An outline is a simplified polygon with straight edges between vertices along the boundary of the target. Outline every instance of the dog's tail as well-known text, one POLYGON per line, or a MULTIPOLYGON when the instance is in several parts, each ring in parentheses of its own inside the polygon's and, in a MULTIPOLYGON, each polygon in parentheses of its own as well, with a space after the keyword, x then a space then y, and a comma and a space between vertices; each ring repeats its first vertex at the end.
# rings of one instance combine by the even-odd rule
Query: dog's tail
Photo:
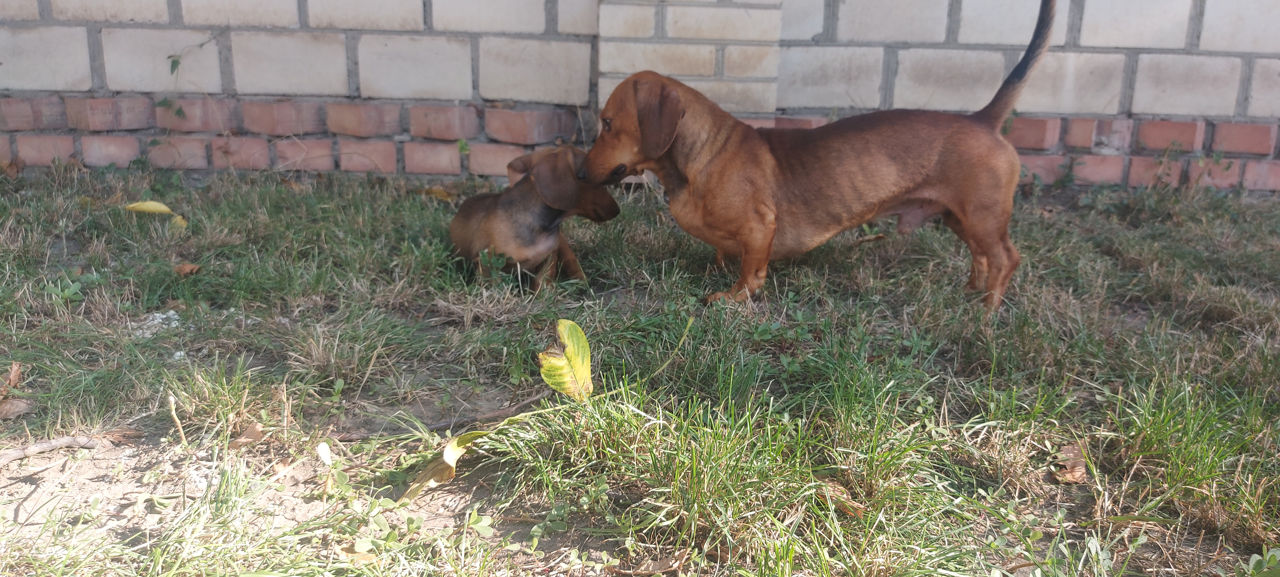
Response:
POLYGON ((1032 67, 1044 52, 1048 46, 1055 14, 1056 0, 1042 0, 1038 20, 1030 43, 1022 58, 1011 72, 988 105, 971 116, 995 128, 999 127, 1011 113, 1018 98, 1025 84, 1026 79, 1032 67))

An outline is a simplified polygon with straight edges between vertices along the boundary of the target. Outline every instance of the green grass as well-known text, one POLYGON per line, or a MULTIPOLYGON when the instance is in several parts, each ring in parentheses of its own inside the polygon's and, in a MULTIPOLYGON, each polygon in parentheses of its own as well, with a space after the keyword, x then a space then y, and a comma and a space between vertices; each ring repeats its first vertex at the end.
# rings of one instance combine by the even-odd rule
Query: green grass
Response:
MULTIPOLYGON (((960 242, 941 226, 860 244, 873 227, 845 234, 797 261, 773 264, 763 297, 751 304, 703 306, 700 297, 730 285, 731 273, 715 269, 712 250, 679 230, 653 191, 619 191, 622 217, 601 226, 574 222, 567 229, 590 279, 530 294, 510 277, 475 278, 452 254, 445 230, 455 208, 411 181, 335 176, 293 180, 277 174, 191 178, 147 169, 90 172, 63 166, 39 177, 0 181, 0 358, 22 364, 18 395, 35 402, 35 412, 0 424, 0 451, 67 434, 126 439, 118 449, 44 454, 5 468, 0 573, 50 575, 342 574, 527 574, 576 570, 590 575, 615 562, 625 569, 732 575, 979 575, 1039 571, 1041 575, 1244 574, 1248 558, 1280 542, 1280 202, 1194 188, 1037 190, 1020 197, 1012 233, 1024 259, 1001 311, 987 319, 976 296, 961 290, 969 266, 960 242), (535 354, 551 344, 556 318, 576 320, 591 341, 598 395, 580 407, 562 397, 542 402, 549 408, 477 442, 459 464, 459 478, 405 505, 393 501, 442 439, 425 425, 488 412, 542 391, 535 354), (1088 457, 1084 484, 1056 481, 1063 448, 1079 444, 1088 457), (161 200, 191 221, 184 231, 162 216, 129 212, 122 205, 140 199, 161 200), (202 267, 189 277, 174 272, 180 262, 202 267), (235 441, 256 425, 264 440, 235 441)), ((493 185, 470 180, 446 186, 466 196, 493 185)))

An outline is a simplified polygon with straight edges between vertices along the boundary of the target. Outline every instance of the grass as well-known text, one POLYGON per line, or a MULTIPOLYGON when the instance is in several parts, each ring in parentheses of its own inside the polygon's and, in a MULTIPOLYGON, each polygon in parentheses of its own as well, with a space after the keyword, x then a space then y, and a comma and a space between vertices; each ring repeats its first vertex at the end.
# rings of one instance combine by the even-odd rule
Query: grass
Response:
POLYGON ((450 252, 445 230, 454 207, 439 196, 491 189, 485 180, 426 185, 378 178, 220 175, 199 179, 147 169, 93 171, 66 165, 40 175, 0 183, 0 361, 19 361, 24 372, 16 394, 35 402, 35 412, 0 423, 0 451, 67 434, 116 438, 116 449, 44 454, 5 468, 0 574, 195 575, 597 574, 614 564, 626 571, 735 575, 1248 575, 1248 558, 1280 546, 1280 210, 1277 201, 1191 188, 1035 190, 1020 196, 1012 234, 1024 257, 1003 309, 987 320, 976 297, 961 290, 969 265, 960 243, 941 226, 861 244, 874 226, 845 234, 796 262, 775 263, 762 299, 744 306, 702 305, 698 299, 733 282, 707 247, 679 230, 651 190, 618 191, 623 216, 603 226, 572 222, 567 228, 590 279, 530 294, 512 277, 475 278, 450 252), (428 424, 489 412, 542 391, 535 355, 551 343, 556 318, 575 319, 592 341, 597 397, 531 416, 475 443, 459 464, 459 478, 405 505, 393 501, 442 439, 428 424), (184 231, 160 216, 124 211, 122 205, 142 198, 164 202, 191 221, 184 231), (1056 476, 1072 446, 1086 455, 1083 483, 1061 483, 1056 476), (195 275, 174 270, 181 263, 200 265, 195 275))

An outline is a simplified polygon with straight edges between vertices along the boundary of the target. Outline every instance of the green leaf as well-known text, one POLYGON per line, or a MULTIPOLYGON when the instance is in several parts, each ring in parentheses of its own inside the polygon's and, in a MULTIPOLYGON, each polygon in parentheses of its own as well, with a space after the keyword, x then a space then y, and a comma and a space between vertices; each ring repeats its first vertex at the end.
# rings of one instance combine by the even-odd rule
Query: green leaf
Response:
POLYGON ((442 451, 435 454, 415 477, 400 500, 402 502, 409 502, 416 498, 423 490, 430 489, 447 483, 453 479, 456 473, 456 464, 458 460, 466 451, 466 447, 474 441, 490 434, 492 431, 473 431, 451 438, 442 451))
POLYGON ((170 73, 171 75, 175 74, 180 66, 181 62, 181 58, 176 55, 169 55, 170 65, 170 73))
POLYGON ((591 378, 591 369, 589 343, 581 328, 573 321, 562 319, 557 322, 557 334, 561 346, 553 346, 538 356, 542 379, 555 390, 569 396, 579 402, 585 402, 593 393, 593 384, 591 378))

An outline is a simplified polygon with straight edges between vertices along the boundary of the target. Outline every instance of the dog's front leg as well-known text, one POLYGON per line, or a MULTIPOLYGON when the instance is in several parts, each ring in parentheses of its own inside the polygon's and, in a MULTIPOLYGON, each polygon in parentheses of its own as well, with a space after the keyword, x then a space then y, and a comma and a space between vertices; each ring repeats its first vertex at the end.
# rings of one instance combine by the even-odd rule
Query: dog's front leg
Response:
POLYGON ((563 234, 561 233, 558 239, 558 244, 555 258, 559 259, 559 269, 561 274, 571 278, 583 281, 587 280, 585 275, 575 254, 563 234))
POLYGON ((717 292, 707 297, 707 303, 728 299, 737 302, 742 302, 754 295, 763 287, 767 274, 767 269, 771 254, 776 229, 773 217, 770 212, 759 227, 754 227, 741 241, 741 263, 739 279, 728 292, 717 292))

